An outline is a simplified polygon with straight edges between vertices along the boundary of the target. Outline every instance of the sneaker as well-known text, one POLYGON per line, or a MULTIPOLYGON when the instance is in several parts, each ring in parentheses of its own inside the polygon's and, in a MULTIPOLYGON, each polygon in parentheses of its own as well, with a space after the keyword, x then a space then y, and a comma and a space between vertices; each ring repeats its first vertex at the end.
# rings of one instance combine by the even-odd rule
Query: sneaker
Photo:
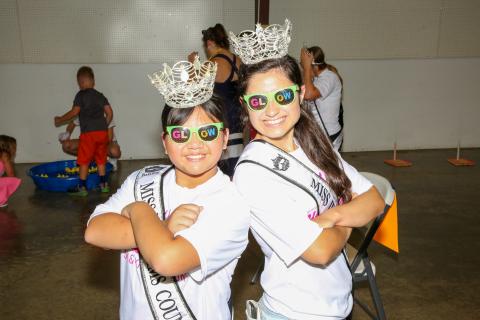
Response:
POLYGON ((117 167, 118 169, 117 163, 118 159, 114 158, 109 158, 108 161, 113 167, 112 171, 117 171, 117 167))
POLYGON ((88 196, 88 192, 86 188, 84 187, 77 186, 77 187, 68 191, 69 194, 73 196, 85 197, 88 196))
POLYGON ((100 183, 100 191, 103 193, 109 193, 110 191, 110 189, 108 183, 104 182, 106 183, 100 183))

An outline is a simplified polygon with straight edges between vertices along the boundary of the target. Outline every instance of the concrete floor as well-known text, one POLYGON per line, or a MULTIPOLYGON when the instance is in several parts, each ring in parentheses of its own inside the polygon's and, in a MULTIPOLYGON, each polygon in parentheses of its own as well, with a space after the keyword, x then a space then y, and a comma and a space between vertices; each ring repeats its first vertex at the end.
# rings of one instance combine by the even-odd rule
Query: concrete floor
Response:
MULTIPOLYGON (((480 211, 480 149, 464 150, 463 156, 477 161, 477 167, 456 168, 447 163, 446 158, 456 155, 454 150, 413 151, 400 153, 401 157, 413 161, 415 166, 408 168, 392 168, 383 164, 383 159, 390 157, 391 153, 381 152, 347 153, 343 157, 360 170, 378 173, 388 178, 396 188, 399 203, 400 243, 401 255, 395 256, 373 243, 369 253, 377 268, 377 278, 388 319, 478 319, 480 312, 480 299, 476 296, 480 287, 480 278, 478 274, 480 243, 479 239, 480 211)), ((90 213, 98 203, 105 201, 108 197, 92 192, 87 199, 75 199, 67 195, 36 190, 31 180, 24 173, 31 165, 18 165, 17 169, 24 182, 18 191, 11 199, 9 207, 0 210, 0 319, 118 319, 119 273, 118 252, 101 250, 87 245, 83 242, 83 231, 90 213)), ((244 300, 260 297, 261 290, 258 284, 251 286, 248 282, 262 257, 253 240, 238 265, 232 286, 237 319, 243 319, 244 300)), ((129 173, 156 161, 121 161, 119 171, 112 175, 111 183, 114 190, 129 173)), ((369 301, 368 289, 362 288, 356 292, 365 301, 369 301)), ((353 319, 368 319, 357 307, 353 319)))

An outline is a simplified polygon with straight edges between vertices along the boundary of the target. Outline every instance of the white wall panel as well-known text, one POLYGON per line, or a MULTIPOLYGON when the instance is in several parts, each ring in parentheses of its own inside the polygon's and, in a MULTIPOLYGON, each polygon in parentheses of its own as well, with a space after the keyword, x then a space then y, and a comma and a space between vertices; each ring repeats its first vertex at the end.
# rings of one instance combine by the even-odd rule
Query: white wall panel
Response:
MULTIPOLYGON (((18 162, 40 162, 72 158, 62 152, 58 139, 58 133, 65 131, 65 126, 56 129, 53 124, 53 116, 63 114, 71 108, 74 96, 78 90, 75 75, 79 65, 63 64, 2 64, 0 68, 0 133, 14 136, 18 141, 18 162)), ((96 76, 96 89, 105 94, 112 105, 117 126, 115 131, 122 149, 124 159, 157 158, 163 156, 160 140, 160 117, 164 102, 158 91, 151 86, 146 75, 157 68, 157 64, 102 64, 92 66, 96 76)), ((73 135, 79 137, 78 127, 73 135)))
POLYGON ((324 0, 320 1, 306 0, 301 0, 293 2, 288 0, 271 1, 270 23, 280 23, 288 16, 293 22, 293 34, 290 52, 297 57, 302 45, 321 45, 330 59, 343 59, 428 57, 436 57, 439 27, 440 9, 441 0, 417 1, 413 0, 401 1, 392 0, 388 1, 374 0, 357 1, 341 0, 324 0))
POLYGON ((480 147, 480 127, 477 122, 480 117, 480 101, 477 94, 480 90, 480 58, 465 59, 389 60, 346 60, 332 61, 338 68, 344 80, 345 136, 344 150, 352 151, 391 149, 395 140, 401 149, 439 148, 454 147, 460 139, 463 146, 480 147))
MULTIPOLYGON (((140 63, 159 62, 173 56, 182 56, 187 52, 200 47, 199 31, 218 22, 223 23, 228 30, 238 31, 253 27, 254 0, 239 1, 231 0, 181 0, 177 1, 161 0, 88 0, 84 1, 64 0, 2 0, 0 4, 0 63, 24 62, 29 63, 140 63)), ((480 0, 365 0, 361 1, 343 0, 275 0, 270 3, 271 13, 270 22, 281 22, 288 16, 294 23, 294 34, 291 51, 296 57, 302 44, 320 44, 331 59, 366 59, 456 57, 480 56, 480 0)))
MULTIPOLYGON (((480 101, 477 96, 480 91, 480 58, 467 59, 385 60, 345 60, 331 61, 339 69, 345 81, 345 150, 350 151, 390 149, 395 139, 401 149, 455 147, 459 138, 464 146, 480 147, 480 101)), ((76 91, 75 75, 78 65, 64 64, 2 64, 0 68, 0 133, 14 136, 19 140, 17 160, 21 162, 40 162, 71 158, 63 153, 57 140, 58 134, 66 129, 53 127, 53 117, 69 110, 76 91)), ((158 67, 158 64, 101 64, 92 66, 96 73, 97 89, 105 94, 112 104, 117 125, 116 131, 125 159, 159 158, 164 156, 159 140, 160 134, 160 117, 164 101, 155 89, 151 87, 145 75, 158 67)))
POLYGON ((297 56, 302 44, 317 44, 324 48, 330 59, 366 59, 456 57, 473 57, 480 56, 480 0, 427 0, 423 1, 409 0, 405 1, 395 0, 384 1, 376 0, 353 1, 349 0, 301 0, 293 2, 286 0, 271 1, 270 23, 280 23, 288 16, 294 23, 291 53, 297 56))
POLYGON ((223 9, 221 1, 217 0, 176 1, 140 0, 135 1, 127 0, 114 1, 104 0, 99 1, 51 0, 19 0, 24 43, 25 61, 33 63, 138 63, 173 61, 176 57, 183 56, 190 48, 198 45, 199 31, 214 22, 223 21, 223 9))
POLYGON ((392 1, 368 0, 364 1, 334 0, 313 1, 309 0, 291 1, 285 0, 271 1, 270 21, 277 23, 282 21, 287 17, 291 18, 293 25, 293 37, 290 53, 297 57, 300 49, 303 45, 318 45, 322 47, 330 59, 342 59, 428 57, 435 57, 437 48, 440 0, 418 1, 413 0, 403 1, 392 1))
POLYGON ((479 56, 480 56, 480 1, 476 0, 445 0, 444 7, 442 11, 439 45, 439 56, 444 57, 479 56))
POLYGON ((2 0, 0 3, 0 63, 7 63, 22 62, 21 41, 16 2, 15 0, 2 0))
POLYGON ((237 33, 243 30, 250 28, 254 25, 255 21, 255 0, 223 0, 223 23, 227 31, 231 31, 237 33))

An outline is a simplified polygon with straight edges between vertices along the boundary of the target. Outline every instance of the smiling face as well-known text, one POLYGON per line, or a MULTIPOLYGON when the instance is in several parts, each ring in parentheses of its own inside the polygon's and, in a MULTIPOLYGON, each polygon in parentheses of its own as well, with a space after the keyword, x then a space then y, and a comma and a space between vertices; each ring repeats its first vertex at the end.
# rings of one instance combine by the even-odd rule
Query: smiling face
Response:
MULTIPOLYGON (((289 105, 281 105, 272 99, 263 110, 255 111, 248 108, 248 115, 252 125, 258 133, 256 137, 267 141, 286 151, 290 151, 295 148, 293 140, 294 127, 300 117, 300 103, 303 96, 303 87, 301 92, 297 92, 294 100, 289 105)), ((281 69, 276 68, 260 73, 256 73, 249 79, 245 94, 248 95, 256 93, 265 93, 278 91, 291 86, 295 84, 287 76, 281 69)))
MULTIPOLYGON (((199 138, 196 133, 191 133, 190 139, 184 143, 178 143, 172 140, 168 134, 164 134, 163 139, 163 143, 166 151, 171 161, 175 165, 177 184, 182 186, 192 188, 205 182, 217 173, 217 164, 220 159, 223 150, 226 149, 228 140, 228 129, 221 130, 218 136, 215 140, 206 142, 199 138)), ((187 120, 179 125, 186 127, 192 127, 197 128, 209 124, 221 121, 211 116, 201 107, 197 106, 190 115, 187 120)))

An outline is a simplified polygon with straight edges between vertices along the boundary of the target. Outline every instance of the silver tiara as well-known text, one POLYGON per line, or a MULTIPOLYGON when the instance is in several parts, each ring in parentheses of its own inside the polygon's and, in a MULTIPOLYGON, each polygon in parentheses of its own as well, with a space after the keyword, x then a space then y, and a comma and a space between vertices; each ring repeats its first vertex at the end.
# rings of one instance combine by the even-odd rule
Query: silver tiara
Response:
POLYGON ((274 24, 264 28, 259 24, 256 25, 256 31, 247 30, 243 31, 237 36, 230 31, 230 40, 236 54, 241 58, 243 63, 248 64, 254 64, 264 60, 284 57, 284 56, 288 54, 288 47, 291 40, 291 35, 292 23, 286 18, 284 25, 274 24))
POLYGON ((152 84, 164 97, 166 104, 173 108, 185 108, 194 107, 207 101, 212 97, 217 68, 217 64, 210 61, 206 61, 201 63, 197 55, 193 63, 186 61, 180 61, 176 63, 171 67, 164 63, 163 65, 164 69, 148 76, 152 84))

